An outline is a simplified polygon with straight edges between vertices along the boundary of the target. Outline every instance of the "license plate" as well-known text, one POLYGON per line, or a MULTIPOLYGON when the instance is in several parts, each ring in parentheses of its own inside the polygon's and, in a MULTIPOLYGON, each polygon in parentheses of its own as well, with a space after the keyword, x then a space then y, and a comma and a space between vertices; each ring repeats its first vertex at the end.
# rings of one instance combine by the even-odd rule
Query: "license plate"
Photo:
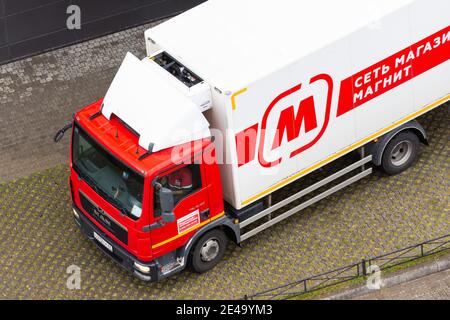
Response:
POLYGON ((105 240, 95 232, 93 232, 93 235, 96 240, 111 252, 113 252, 113 248, 112 245, 111 245, 105 240))

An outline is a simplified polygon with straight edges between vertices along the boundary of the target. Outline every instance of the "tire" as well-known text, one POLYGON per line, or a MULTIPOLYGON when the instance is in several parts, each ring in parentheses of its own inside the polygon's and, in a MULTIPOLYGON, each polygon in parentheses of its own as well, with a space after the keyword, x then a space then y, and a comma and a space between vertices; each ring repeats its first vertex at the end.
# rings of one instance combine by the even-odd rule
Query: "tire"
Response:
POLYGON ((412 166, 417 159, 420 149, 420 141, 416 134, 410 131, 406 131, 400 133, 391 140, 387 145, 383 153, 381 167, 388 175, 396 175, 403 172, 412 166))
POLYGON ((199 273, 203 273, 215 267, 219 262, 223 256, 227 245, 228 239, 224 232, 218 229, 215 229, 208 232, 201 237, 198 241, 193 249, 191 256, 191 266, 195 272, 199 273))

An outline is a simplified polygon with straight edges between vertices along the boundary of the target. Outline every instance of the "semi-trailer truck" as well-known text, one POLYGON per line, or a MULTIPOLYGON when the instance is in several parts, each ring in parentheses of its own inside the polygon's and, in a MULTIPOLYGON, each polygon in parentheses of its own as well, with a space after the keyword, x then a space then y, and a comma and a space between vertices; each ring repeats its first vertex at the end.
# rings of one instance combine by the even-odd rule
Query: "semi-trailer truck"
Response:
POLYGON ((223 256, 228 239, 238 244, 324 198, 371 174, 374 166, 391 175, 401 173, 411 166, 418 156, 421 144, 427 143, 426 132, 415 119, 450 100, 450 2, 446 0, 352 0, 328 1, 210 0, 145 32, 147 56, 140 60, 128 52, 104 98, 78 111, 66 129, 72 129, 69 185, 73 202, 74 219, 85 235, 114 260, 142 280, 157 281, 180 271, 189 265, 199 273, 212 269, 223 256), (305 177, 350 154, 359 156, 330 173, 311 183, 304 183, 305 177), (286 197, 272 197, 281 190, 286 197))

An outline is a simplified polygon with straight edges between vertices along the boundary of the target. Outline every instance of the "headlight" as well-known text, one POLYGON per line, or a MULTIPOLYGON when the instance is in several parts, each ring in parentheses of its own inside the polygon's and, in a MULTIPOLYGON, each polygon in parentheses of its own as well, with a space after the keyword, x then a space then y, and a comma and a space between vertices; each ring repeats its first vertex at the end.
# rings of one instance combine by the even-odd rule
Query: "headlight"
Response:
POLYGON ((136 262, 134 262, 134 267, 138 270, 143 273, 148 273, 150 272, 150 268, 149 266, 145 266, 136 262))
POLYGON ((76 219, 79 220, 80 218, 79 214, 78 213, 74 208, 73 211, 73 212, 76 219))

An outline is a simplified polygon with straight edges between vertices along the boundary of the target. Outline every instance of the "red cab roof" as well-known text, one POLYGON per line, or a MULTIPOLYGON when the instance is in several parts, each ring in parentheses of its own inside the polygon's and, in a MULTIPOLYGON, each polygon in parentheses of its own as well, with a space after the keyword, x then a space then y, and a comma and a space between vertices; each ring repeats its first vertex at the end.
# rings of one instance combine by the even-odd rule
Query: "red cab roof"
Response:
POLYGON ((87 106, 77 113, 75 117, 77 123, 91 136, 100 144, 116 157, 141 174, 147 176, 151 176, 182 162, 192 161, 193 157, 201 156, 206 147, 212 144, 211 139, 204 139, 191 142, 156 152, 141 160, 138 159, 148 151, 138 145, 138 135, 131 130, 117 117, 113 117, 109 120, 101 114, 93 116, 101 111, 101 107, 103 99, 87 106))

